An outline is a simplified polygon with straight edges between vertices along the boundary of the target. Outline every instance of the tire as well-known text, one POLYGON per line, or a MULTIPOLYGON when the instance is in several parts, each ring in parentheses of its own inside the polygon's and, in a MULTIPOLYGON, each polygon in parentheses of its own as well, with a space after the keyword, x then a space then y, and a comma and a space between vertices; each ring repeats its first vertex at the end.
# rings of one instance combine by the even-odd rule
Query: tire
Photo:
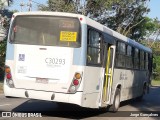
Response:
POLYGON ((143 97, 146 93, 146 88, 147 90, 146 85, 144 85, 143 88, 142 95, 141 95, 135 99, 137 100, 135 101, 142 101, 143 97))
POLYGON ((120 104, 120 89, 118 88, 116 88, 114 99, 113 103, 109 109, 109 111, 113 112, 117 112, 119 108, 120 104))

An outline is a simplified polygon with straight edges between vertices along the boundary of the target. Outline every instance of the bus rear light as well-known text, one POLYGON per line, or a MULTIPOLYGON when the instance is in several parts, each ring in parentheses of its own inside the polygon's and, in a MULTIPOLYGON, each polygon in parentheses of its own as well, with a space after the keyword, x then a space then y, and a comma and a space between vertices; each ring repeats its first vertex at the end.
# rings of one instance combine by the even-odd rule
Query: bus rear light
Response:
POLYGON ((80 73, 76 73, 75 76, 76 79, 80 79, 81 78, 81 74, 80 73))
POLYGON ((12 77, 10 73, 7 73, 6 77, 7 79, 11 79, 11 77, 12 77))
POLYGON ((80 18, 80 21, 84 20, 82 19, 84 18, 80 18))
POLYGON ((14 88, 14 83, 12 79, 7 79, 7 83, 10 88, 14 88))
POLYGON ((81 82, 82 76, 83 75, 77 72, 74 74, 74 75, 73 79, 69 88, 68 92, 71 93, 75 93, 79 87, 81 82))
POLYGON ((69 90, 69 92, 74 93, 76 89, 76 87, 75 86, 71 86, 69 90))
POLYGON ((9 67, 6 67, 5 70, 6 73, 10 73, 11 71, 9 67))
POLYGON ((8 84, 11 85, 13 84, 13 80, 9 79, 11 80, 8 80, 8 84))
POLYGON ((9 66, 6 66, 5 71, 6 82, 9 87, 12 88, 14 87, 14 83, 12 77, 11 70, 9 66))
POLYGON ((79 82, 76 78, 73 82, 73 83, 76 87, 79 83, 79 82))

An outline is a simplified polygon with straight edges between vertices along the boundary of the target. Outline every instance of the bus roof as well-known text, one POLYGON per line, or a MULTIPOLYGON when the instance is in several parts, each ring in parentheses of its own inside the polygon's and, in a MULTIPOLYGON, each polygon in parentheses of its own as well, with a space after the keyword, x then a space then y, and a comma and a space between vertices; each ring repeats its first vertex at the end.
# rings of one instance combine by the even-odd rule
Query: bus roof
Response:
POLYGON ((81 17, 85 19, 83 22, 90 26, 96 27, 95 26, 97 27, 95 28, 106 33, 122 41, 126 42, 131 45, 147 52, 153 53, 152 52, 152 50, 150 48, 146 47, 143 45, 137 42, 136 41, 126 37, 126 36, 123 35, 109 28, 108 27, 101 24, 83 15, 70 13, 61 12, 57 12, 41 11, 38 11, 34 12, 20 12, 14 13, 14 16, 25 15, 47 15, 51 16, 49 15, 61 16, 72 17, 76 17, 81 18, 81 17))

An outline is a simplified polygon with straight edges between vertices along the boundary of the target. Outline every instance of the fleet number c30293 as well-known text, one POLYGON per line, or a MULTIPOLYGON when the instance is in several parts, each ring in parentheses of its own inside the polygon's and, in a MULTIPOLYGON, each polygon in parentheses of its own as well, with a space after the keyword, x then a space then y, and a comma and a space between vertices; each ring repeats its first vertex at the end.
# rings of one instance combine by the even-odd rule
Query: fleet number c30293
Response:
POLYGON ((61 65, 65 65, 65 59, 55 58, 46 58, 45 61, 46 63, 52 65, 50 64, 61 65))

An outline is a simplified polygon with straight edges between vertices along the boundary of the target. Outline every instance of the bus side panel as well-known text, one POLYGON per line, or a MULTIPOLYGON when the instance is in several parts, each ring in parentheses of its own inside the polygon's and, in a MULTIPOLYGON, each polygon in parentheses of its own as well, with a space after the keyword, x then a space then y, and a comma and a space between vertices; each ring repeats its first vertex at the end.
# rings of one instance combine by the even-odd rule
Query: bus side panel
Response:
POLYGON ((82 103, 84 107, 94 108, 98 108, 99 107, 99 103, 101 86, 100 84, 102 79, 102 69, 104 68, 96 67, 92 67, 86 66, 84 70, 84 74, 83 83, 84 81, 83 90, 83 97, 82 99, 83 103, 82 103))
MULTIPOLYGON (((136 70, 132 70, 116 69, 115 67, 114 72, 113 81, 112 92, 113 94, 111 95, 115 95, 114 94, 114 92, 117 86, 117 84, 120 84, 121 86, 121 101, 122 101, 134 98, 140 96, 142 94, 143 84, 147 79, 147 72, 145 71, 136 70)), ((112 103, 113 101, 114 96, 112 96, 112 103)))

